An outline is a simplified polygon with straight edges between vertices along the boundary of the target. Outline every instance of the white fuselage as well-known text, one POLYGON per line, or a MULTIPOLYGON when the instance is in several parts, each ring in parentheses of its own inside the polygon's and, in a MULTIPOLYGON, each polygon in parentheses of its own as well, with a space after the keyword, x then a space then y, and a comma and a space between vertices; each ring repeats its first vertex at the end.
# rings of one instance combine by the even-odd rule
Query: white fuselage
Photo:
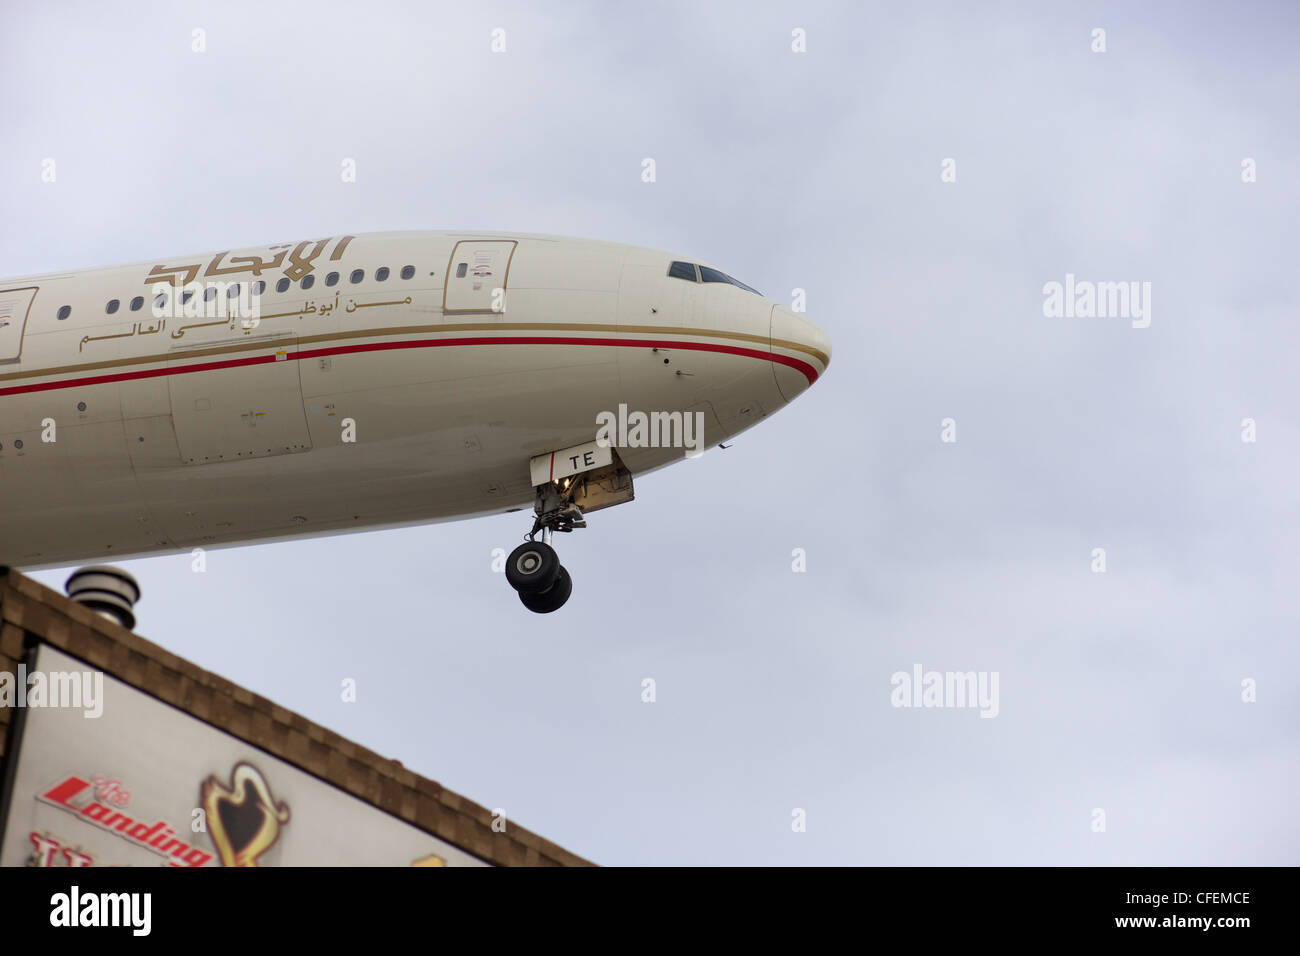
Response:
MULTIPOLYGON (((38 567, 172 550, 448 519, 525 508, 535 500, 529 458, 593 440, 600 412, 702 412, 708 448, 770 415, 812 384, 829 362, 829 340, 801 316, 734 284, 685 280, 667 274, 676 256, 625 245, 517 234, 410 232, 334 237, 113 268, 0 282, 0 565, 38 567), (220 300, 238 301, 256 281, 265 283, 256 320, 217 311, 220 300)), ((634 476, 683 458, 681 447, 620 447, 617 454, 634 476)))

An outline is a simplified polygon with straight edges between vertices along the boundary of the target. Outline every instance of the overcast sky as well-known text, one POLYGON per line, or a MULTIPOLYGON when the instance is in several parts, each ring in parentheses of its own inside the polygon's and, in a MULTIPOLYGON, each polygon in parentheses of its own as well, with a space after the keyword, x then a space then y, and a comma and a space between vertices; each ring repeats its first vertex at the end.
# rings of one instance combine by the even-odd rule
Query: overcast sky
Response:
MULTIPOLYGON (((557 546, 576 583, 570 604, 552 616, 526 613, 490 560, 529 529, 523 515, 212 552, 201 575, 186 553, 124 563, 143 584, 138 630, 163 646, 412 768, 601 864, 1300 864, 1297 487, 1300 15, 1295 4, 912 4, 112 3, 9 5, 0 13, 1 275, 63 271, 324 235, 383 230, 475 228, 601 238, 672 250, 714 263, 781 302, 797 287, 835 347, 832 368, 806 395, 723 450, 638 479, 636 502, 599 513, 557 546), (997 673, 999 710, 893 707, 891 675, 914 669, 997 673), (1044 286, 1078 280, 1150 282, 1149 319, 1044 317, 1044 286), (357 703, 339 700, 344 678, 358 680, 357 703), (343 159, 356 159, 357 182, 341 182, 343 159), (656 160, 657 182, 641 182, 645 157, 656 160), (40 181, 45 158, 56 160, 57 182, 40 181), (656 681, 656 702, 642 702, 642 679, 656 681)), ((34 575, 61 589, 66 571, 34 575)))

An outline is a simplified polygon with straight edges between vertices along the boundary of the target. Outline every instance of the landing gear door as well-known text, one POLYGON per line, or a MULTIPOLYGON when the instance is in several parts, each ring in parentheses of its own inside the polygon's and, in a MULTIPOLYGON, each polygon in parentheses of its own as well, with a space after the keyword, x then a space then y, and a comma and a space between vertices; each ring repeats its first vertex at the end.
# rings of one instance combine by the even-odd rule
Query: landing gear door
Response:
POLYGON ((506 292, 509 267, 518 242, 511 240, 472 240, 457 242, 453 249, 446 274, 443 305, 443 314, 476 313, 502 313, 506 311, 506 292))
POLYGON ((24 331, 32 301, 37 291, 37 286, 11 289, 0 289, 0 363, 13 362, 20 360, 24 331))

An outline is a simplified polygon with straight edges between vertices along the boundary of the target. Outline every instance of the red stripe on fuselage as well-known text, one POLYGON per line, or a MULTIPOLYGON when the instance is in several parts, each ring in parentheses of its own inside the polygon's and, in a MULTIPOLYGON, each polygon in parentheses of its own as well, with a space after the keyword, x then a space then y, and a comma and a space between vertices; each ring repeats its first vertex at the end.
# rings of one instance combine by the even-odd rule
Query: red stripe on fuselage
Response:
POLYGON ((294 361, 337 355, 403 349, 487 345, 580 345, 591 346, 669 348, 723 353, 759 359, 787 366, 802 373, 811 385, 819 377, 816 369, 810 364, 788 356, 740 347, 705 343, 661 340, 528 336, 524 337, 472 337, 376 342, 286 352, 284 359, 278 359, 274 353, 249 357, 83 377, 0 388, 0 396, 46 391, 256 365, 290 360, 294 361))

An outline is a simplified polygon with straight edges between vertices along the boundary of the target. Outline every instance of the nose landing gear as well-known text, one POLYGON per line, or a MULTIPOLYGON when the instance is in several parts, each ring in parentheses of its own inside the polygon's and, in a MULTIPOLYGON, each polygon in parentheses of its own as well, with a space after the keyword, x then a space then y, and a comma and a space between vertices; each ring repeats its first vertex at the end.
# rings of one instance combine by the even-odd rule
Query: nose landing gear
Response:
POLYGON ((549 542, 553 532, 567 532, 587 526, 581 508, 572 502, 564 490, 553 484, 540 486, 535 508, 537 514, 532 531, 527 536, 528 540, 512 551, 506 562, 505 572, 508 583, 518 592, 521 603, 534 613, 550 613, 564 606, 572 592, 572 579, 549 542))

